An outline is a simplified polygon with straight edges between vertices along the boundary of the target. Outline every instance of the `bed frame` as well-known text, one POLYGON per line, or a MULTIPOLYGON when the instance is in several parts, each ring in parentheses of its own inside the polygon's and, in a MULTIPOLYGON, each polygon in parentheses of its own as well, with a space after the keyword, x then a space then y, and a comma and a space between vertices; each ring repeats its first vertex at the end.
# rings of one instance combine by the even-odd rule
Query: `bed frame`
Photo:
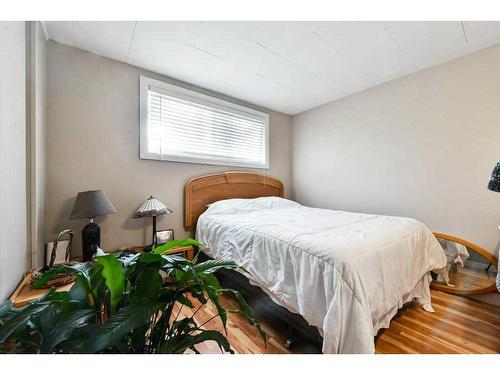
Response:
MULTIPOLYGON (((283 197, 283 184, 277 179, 259 174, 247 172, 224 172, 194 178, 188 181, 185 186, 184 217, 184 225, 187 230, 194 233, 199 216, 207 209, 207 205, 223 199, 238 198, 255 198, 267 196, 283 197)), ((265 321, 275 329, 287 336, 285 346, 289 347, 293 345, 303 353, 321 353, 322 338, 314 327, 309 326, 302 316, 291 312, 273 302, 266 293, 259 288, 250 284, 247 278, 238 272, 229 270, 222 270, 217 273, 220 283, 226 286, 235 288, 243 292, 247 301, 253 309, 257 317, 265 321)), ((200 253, 199 260, 207 259, 206 255, 200 253)))

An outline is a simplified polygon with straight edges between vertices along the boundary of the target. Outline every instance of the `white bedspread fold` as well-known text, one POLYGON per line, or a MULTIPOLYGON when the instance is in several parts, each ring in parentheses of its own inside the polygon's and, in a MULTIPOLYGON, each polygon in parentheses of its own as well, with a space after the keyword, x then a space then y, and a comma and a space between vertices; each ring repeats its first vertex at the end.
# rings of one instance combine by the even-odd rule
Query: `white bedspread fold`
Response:
POLYGON ((318 328, 324 339, 323 353, 374 353, 374 336, 380 328, 388 327, 391 319, 403 304, 416 299, 427 311, 432 311, 429 286, 431 279, 429 271, 446 267, 446 256, 432 233, 419 221, 407 218, 371 215, 305 207, 291 201, 274 197, 252 199, 232 199, 214 203, 198 220, 196 238, 207 247, 203 250, 211 257, 232 259, 251 273, 250 282, 260 287, 277 303, 295 313, 301 314, 309 324, 318 328))

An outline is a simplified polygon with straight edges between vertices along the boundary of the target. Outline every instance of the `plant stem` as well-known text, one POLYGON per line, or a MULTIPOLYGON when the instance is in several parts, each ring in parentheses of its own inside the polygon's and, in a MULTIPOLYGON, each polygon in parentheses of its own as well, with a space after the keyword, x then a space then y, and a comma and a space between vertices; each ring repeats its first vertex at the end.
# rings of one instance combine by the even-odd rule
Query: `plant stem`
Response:
POLYGON ((182 310, 184 306, 182 303, 181 306, 178 311, 175 318, 174 317, 174 321, 177 321, 178 316, 179 318, 180 313, 182 310))
POLYGON ((176 299, 177 293, 176 291, 176 295, 172 303, 170 303, 165 311, 166 316, 165 317, 165 322, 160 334, 157 347, 157 351, 158 351, 161 345, 161 344, 165 338, 167 331, 167 329, 169 326, 170 317, 172 312, 175 301, 176 299))
POLYGON ((199 328, 201 327, 212 320, 221 315, 219 314, 218 314, 214 316, 209 319, 197 327, 199 328))
POLYGON ((207 302, 203 302, 205 303, 201 303, 200 305, 191 316, 190 319, 193 319, 195 315, 207 302))

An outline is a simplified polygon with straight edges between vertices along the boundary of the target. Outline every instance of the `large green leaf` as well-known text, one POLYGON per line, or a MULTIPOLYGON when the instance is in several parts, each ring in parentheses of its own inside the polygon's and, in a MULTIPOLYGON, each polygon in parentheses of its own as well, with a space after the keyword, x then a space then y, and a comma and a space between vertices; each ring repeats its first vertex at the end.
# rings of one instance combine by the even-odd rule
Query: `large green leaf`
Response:
POLYGON ((245 300, 240 292, 236 290, 230 289, 221 289, 221 291, 232 294, 236 300, 239 306, 238 310, 231 310, 230 312, 239 314, 245 317, 250 323, 256 327, 262 339, 266 342, 266 334, 262 329, 259 322, 255 317, 252 309, 245 300))
POLYGON ((0 329, 0 344, 6 341, 12 333, 13 333, 19 328, 23 326, 27 325, 32 316, 33 315, 41 312, 49 306, 50 302, 36 302, 29 305, 20 310, 7 321, 5 323, 0 329))
POLYGON ((190 300, 183 294, 179 294, 177 297, 176 301, 190 308, 193 308, 194 306, 190 300))
POLYGON ((166 263, 166 259, 160 254, 150 252, 148 253, 142 253, 138 259, 138 263, 142 265, 142 264, 155 263, 163 264, 166 263))
POLYGON ((184 335, 175 336, 171 338, 161 345, 159 352, 165 354, 169 353, 174 354, 183 354, 186 350, 190 348, 196 352, 195 345, 201 343, 205 341, 214 341, 218 344, 220 348, 227 352, 232 353, 233 352, 228 341, 224 335, 217 331, 212 331, 206 330, 196 335, 182 334, 184 335))
POLYGON ((36 280, 32 283, 32 288, 43 288, 47 283, 49 281, 56 276, 60 274, 62 274, 66 272, 66 270, 64 266, 60 266, 56 268, 52 268, 44 272, 40 278, 36 280))
POLYGON ((114 254, 108 254, 108 255, 96 257, 96 262, 102 266, 101 274, 110 293, 110 307, 112 312, 115 311, 117 306, 120 301, 123 292, 125 288, 125 277, 123 271, 123 264, 118 260, 114 254))
POLYGON ((109 290, 106 285, 105 280, 102 274, 103 266, 98 263, 93 263, 93 267, 89 271, 89 278, 88 280, 91 293, 91 298, 93 306, 96 306, 96 308, 100 308, 102 306, 106 303, 109 303, 109 290))
POLYGON ((150 319, 152 315, 157 309, 157 305, 151 305, 147 304, 139 305, 132 304, 124 307, 111 316, 109 320, 104 325, 89 325, 81 331, 82 340, 77 347, 78 351, 84 353, 95 353, 107 348, 112 347, 125 337, 129 333, 136 328, 141 327, 150 323, 150 319))
POLYGON ((52 328, 43 338, 40 350, 43 353, 51 353, 57 345, 71 336, 73 330, 87 322, 95 316, 95 310, 89 309, 85 309, 72 312, 67 316, 58 320, 56 324, 52 328))
MULTIPOLYGON (((35 332, 31 329, 27 328, 19 328, 9 339, 7 344, 4 345, 4 349, 11 348, 8 352, 13 353, 18 353, 35 354, 40 353, 38 349, 40 342, 41 338, 39 333, 35 332), (15 345, 13 348, 12 345, 15 341, 15 345)), ((0 349, 3 345, 0 342, 0 349)))
POLYGON ((91 272, 94 266, 95 265, 91 262, 87 262, 83 263, 76 263, 72 265, 66 265, 65 267, 68 273, 75 274, 79 274, 86 278, 88 281, 91 277, 91 272))
POLYGON ((41 333, 43 335, 49 332, 53 327, 56 323, 56 321, 63 310, 64 307, 63 304, 57 303, 52 303, 46 310, 43 314, 39 314, 38 319, 32 317, 31 321, 34 322, 38 329, 41 333))
POLYGON ((159 272, 159 264, 149 264, 142 269, 137 277, 132 297, 132 303, 156 303, 160 295, 162 284, 162 280, 161 276, 159 272))
POLYGON ((0 319, 11 309, 12 305, 11 299, 6 301, 0 304, 0 319))
POLYGON ((70 299, 80 301, 84 305, 89 305, 89 300, 88 298, 91 292, 90 287, 87 280, 83 275, 79 274, 76 279, 73 285, 70 289, 68 294, 70 299))
POLYGON ((132 352, 137 353, 146 353, 150 352, 148 343, 149 345, 150 339, 149 341, 150 334, 148 334, 149 326, 144 326, 142 327, 135 328, 130 336, 130 340, 131 348, 121 352, 124 353, 128 353, 132 352))
POLYGON ((206 281, 205 290, 210 300, 216 307, 220 318, 224 328, 226 331, 227 315, 226 310, 222 306, 219 301, 220 285, 216 277, 211 274, 207 274, 202 277, 206 281))
POLYGON ((188 292, 200 302, 200 303, 205 304, 207 301, 206 297, 205 299, 204 288, 199 285, 192 285, 186 290, 186 294, 188 292))
POLYGON ((41 288, 45 286, 51 279, 60 274, 81 275, 88 280, 90 279, 90 272, 93 265, 89 261, 84 263, 78 263, 67 265, 63 265, 53 268, 46 271, 42 274, 41 278, 37 279, 32 285, 33 288, 41 288))
POLYGON ((164 244, 158 246, 154 248, 152 252, 156 254, 164 254, 170 250, 177 247, 188 247, 186 246, 202 247, 202 244, 196 240, 192 239, 183 239, 181 240, 177 240, 168 242, 164 244))
POLYGON ((235 262, 227 259, 211 259, 194 265, 194 270, 198 273, 213 273, 220 269, 235 269, 239 267, 235 262))

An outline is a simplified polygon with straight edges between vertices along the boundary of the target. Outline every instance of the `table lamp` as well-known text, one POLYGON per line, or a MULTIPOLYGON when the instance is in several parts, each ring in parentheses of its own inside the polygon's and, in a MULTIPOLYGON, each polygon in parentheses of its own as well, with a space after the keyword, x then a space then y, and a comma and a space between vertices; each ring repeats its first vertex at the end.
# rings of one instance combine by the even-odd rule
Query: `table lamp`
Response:
POLYGON ((115 208, 103 190, 93 190, 78 193, 70 218, 70 220, 85 218, 89 219, 91 221, 82 229, 82 249, 83 261, 90 261, 96 252, 97 247, 100 247, 100 228, 98 224, 94 223, 94 217, 111 214, 117 212, 115 208))
POLYGON ((160 201, 152 196, 145 200, 135 213, 133 217, 135 218, 148 217, 153 217, 152 242, 151 248, 155 245, 156 241, 156 217, 161 215, 168 214, 172 213, 173 211, 160 201))

